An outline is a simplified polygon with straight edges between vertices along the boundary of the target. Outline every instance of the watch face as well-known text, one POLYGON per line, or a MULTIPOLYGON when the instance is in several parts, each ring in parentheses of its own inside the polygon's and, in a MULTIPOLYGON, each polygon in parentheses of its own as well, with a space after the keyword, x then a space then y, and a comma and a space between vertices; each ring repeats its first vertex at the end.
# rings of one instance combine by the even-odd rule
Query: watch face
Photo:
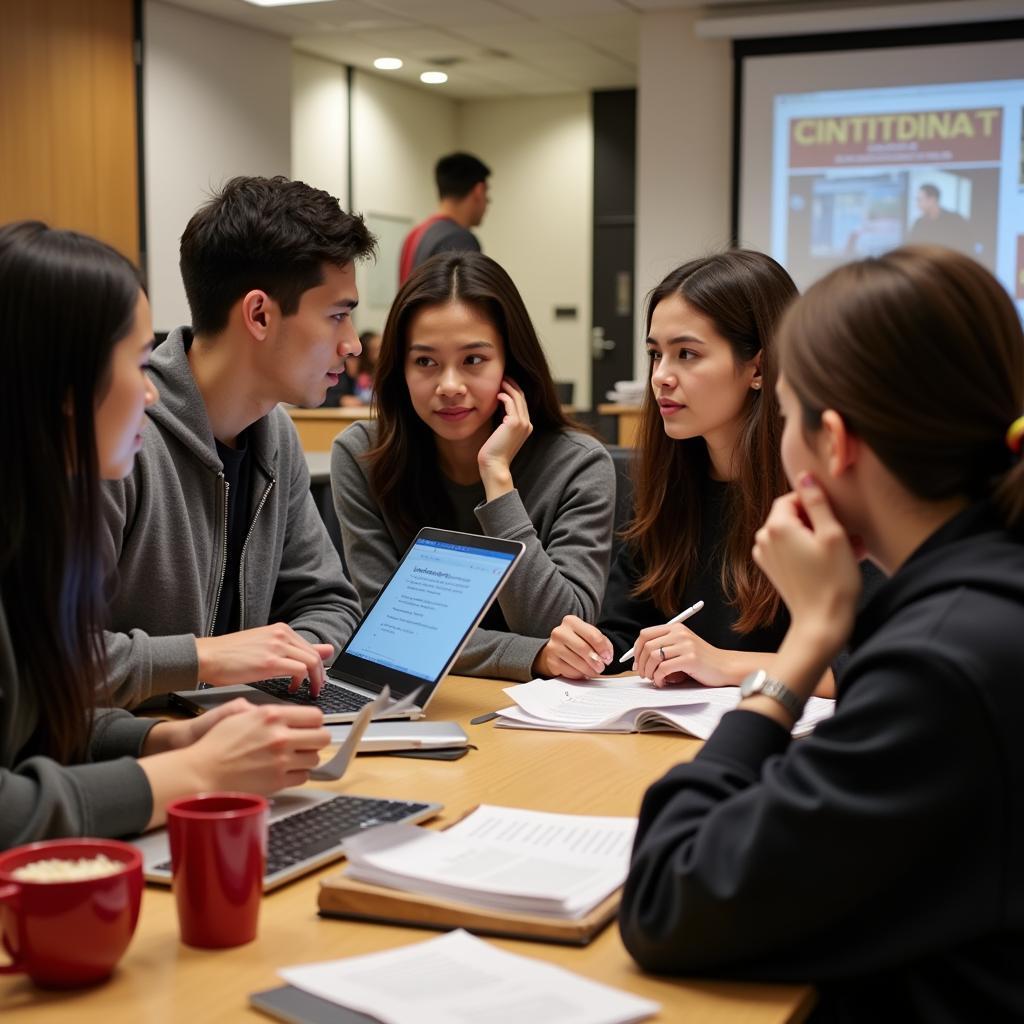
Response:
POLYGON ((766 675, 765 670, 756 670, 748 675, 741 681, 740 688, 741 697, 746 697, 758 693, 762 689, 766 675))

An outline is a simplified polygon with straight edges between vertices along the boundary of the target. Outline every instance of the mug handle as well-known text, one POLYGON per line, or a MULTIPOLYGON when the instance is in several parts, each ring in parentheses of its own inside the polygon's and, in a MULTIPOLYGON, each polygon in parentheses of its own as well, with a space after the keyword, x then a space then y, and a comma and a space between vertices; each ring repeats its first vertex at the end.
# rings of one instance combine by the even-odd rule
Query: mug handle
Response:
MULTIPOLYGON (((11 958, 11 962, 7 964, 0 964, 0 975, 18 973, 26 971, 26 965, 12 953, 5 937, 3 937, 3 948, 11 958)), ((8 884, 0 887, 0 904, 10 904, 12 909, 16 909, 16 900, 22 888, 15 884, 8 884)))

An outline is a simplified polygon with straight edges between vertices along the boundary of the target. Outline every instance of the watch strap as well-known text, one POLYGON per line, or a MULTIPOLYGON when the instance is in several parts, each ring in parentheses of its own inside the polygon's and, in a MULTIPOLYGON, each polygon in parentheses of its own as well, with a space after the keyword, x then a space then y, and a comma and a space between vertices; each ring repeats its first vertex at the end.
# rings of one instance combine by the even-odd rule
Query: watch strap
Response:
POLYGON ((758 694, 771 698, 781 705, 796 721, 801 717, 807 700, 799 696, 782 682, 768 675, 765 670, 758 670, 746 677, 741 684, 741 696, 746 697, 758 694))

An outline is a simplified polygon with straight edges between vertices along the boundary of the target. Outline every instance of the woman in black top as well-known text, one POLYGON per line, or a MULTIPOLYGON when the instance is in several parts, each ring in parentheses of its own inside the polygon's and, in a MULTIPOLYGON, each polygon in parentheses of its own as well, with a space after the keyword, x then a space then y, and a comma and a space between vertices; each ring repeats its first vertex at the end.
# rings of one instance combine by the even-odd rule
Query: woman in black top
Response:
POLYGON ((740 708, 727 714, 692 764, 677 766, 650 789, 644 801, 621 912, 622 939, 635 958, 649 970, 817 984, 820 997, 814 1020, 962 1022, 1024 1020, 1024 746, 1019 735, 1024 718, 1024 469, 1019 458, 1024 424, 1024 336, 1015 306, 994 276, 967 257, 943 249, 910 247, 834 270, 793 306, 780 328, 783 464, 797 491, 778 500, 755 542, 754 557, 781 593, 793 619, 767 680, 758 672, 744 683, 740 708), (789 730, 824 668, 845 643, 851 656, 838 681, 837 712, 806 739, 792 743, 789 730), (892 577, 857 615, 863 554, 892 577))
POLYGON ((554 630, 537 663, 544 675, 582 678, 622 669, 617 657, 636 644, 635 670, 661 684, 690 679, 709 685, 735 684, 754 667, 770 663, 789 621, 774 589, 749 556, 755 533, 785 485, 778 449, 781 427, 775 395, 775 359, 772 339, 779 317, 798 292, 781 265, 760 252, 734 250, 689 262, 670 273, 654 290, 648 303, 647 330, 652 383, 643 407, 636 477, 635 515, 612 569, 597 627, 570 615, 554 630), (700 599, 705 608, 686 624, 663 623, 700 599))

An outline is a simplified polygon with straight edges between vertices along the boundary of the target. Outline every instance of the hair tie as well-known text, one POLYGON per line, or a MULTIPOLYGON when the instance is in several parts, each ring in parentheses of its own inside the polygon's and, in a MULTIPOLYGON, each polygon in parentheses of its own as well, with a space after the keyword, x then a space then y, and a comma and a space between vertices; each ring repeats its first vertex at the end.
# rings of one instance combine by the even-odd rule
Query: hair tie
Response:
POLYGON ((1019 456, 1021 452, 1022 439, 1024 439, 1024 415, 1014 420, 1006 431, 1005 440, 1007 446, 1014 454, 1019 456))

